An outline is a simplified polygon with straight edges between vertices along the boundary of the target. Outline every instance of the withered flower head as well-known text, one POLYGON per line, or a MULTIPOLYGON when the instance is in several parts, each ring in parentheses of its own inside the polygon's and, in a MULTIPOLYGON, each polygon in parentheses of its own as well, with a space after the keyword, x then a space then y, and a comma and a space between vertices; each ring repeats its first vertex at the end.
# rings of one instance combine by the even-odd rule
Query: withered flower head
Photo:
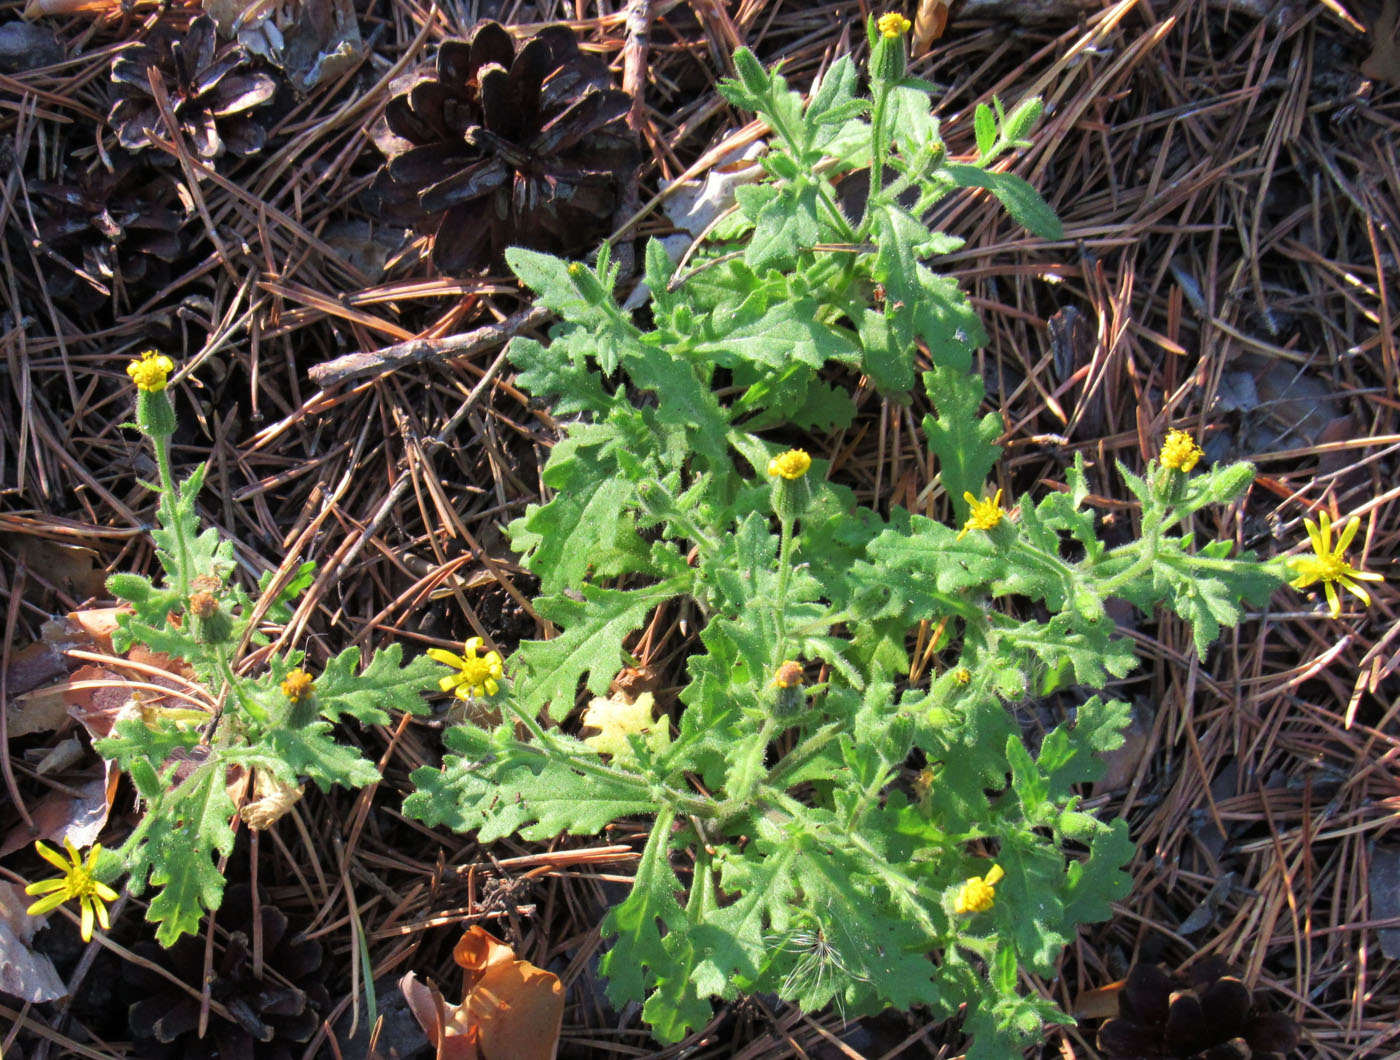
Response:
POLYGON ((392 133, 412 145, 388 160, 373 190, 388 218, 436 232, 431 259, 442 273, 458 274, 502 261, 505 248, 514 244, 568 255, 586 248, 608 231, 620 183, 638 160, 634 139, 625 122, 631 99, 613 86, 604 63, 582 53, 567 26, 546 27, 517 49, 511 35, 495 21, 477 26, 469 41, 445 41, 437 55, 435 71, 389 101, 384 115, 392 133))
POLYGON ((245 69, 249 56, 236 42, 219 47, 213 20, 204 15, 194 20, 184 35, 165 25, 157 26, 146 41, 124 48, 113 63, 111 78, 116 86, 116 98, 108 118, 122 147, 135 151, 172 137, 151 86, 152 70, 168 99, 169 109, 195 155, 209 161, 226 152, 249 156, 262 148, 266 131, 247 113, 273 98, 278 84, 267 73, 245 69))
POLYGON ((206 591, 198 591, 191 594, 189 601, 189 607, 191 614, 200 619, 209 619, 218 613, 219 605, 217 598, 212 594, 206 591))
POLYGON ((1105 1057, 1117 1060, 1151 1060, 1276 1060, 1298 1047, 1300 1038, 1297 1026, 1288 1016, 1266 1010, 1262 992, 1251 993, 1220 958, 1211 957, 1192 966, 1189 982, 1169 975, 1154 964, 1133 966, 1119 994, 1119 1017, 1106 1022, 1098 1033, 1098 1047, 1105 1057))

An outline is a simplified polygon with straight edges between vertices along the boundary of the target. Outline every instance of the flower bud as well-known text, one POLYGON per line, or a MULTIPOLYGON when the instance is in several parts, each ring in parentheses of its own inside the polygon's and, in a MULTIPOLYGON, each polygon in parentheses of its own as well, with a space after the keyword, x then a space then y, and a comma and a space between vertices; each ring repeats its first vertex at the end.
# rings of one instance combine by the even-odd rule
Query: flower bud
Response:
POLYGON ((151 392, 138 390, 136 416, 136 423, 141 432, 151 438, 166 438, 174 433, 176 422, 173 406, 164 390, 151 392))
POLYGON ((907 63, 904 37, 911 25, 909 21, 895 11, 881 16, 877 23, 878 35, 872 34, 872 49, 870 65, 871 80, 889 84, 896 83, 904 77, 907 63))

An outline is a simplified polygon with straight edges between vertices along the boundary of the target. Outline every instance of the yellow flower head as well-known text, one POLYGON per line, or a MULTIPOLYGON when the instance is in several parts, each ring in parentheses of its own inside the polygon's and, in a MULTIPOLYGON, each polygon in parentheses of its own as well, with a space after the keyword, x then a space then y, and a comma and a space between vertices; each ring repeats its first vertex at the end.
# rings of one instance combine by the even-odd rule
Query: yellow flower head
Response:
POLYGON ((151 349, 141 352, 138 359, 130 362, 127 367, 127 373, 134 382, 139 390, 147 392, 157 392, 166 389, 168 375, 174 371, 174 362, 167 356, 151 349))
POLYGON ((986 912, 993 907, 995 896, 994 886, 1006 875, 999 865, 994 865, 984 877, 971 877, 960 888, 954 900, 954 911, 958 914, 986 912))
POLYGON ((466 640, 462 657, 441 649, 431 648, 426 651, 429 657, 458 671, 440 679, 439 686, 442 691, 453 691, 457 697, 464 700, 475 696, 494 695, 499 691, 499 682, 504 673, 502 657, 495 651, 489 651, 478 657, 484 642, 479 636, 466 640))
POLYGON ((960 667, 954 671, 953 677, 956 682, 961 685, 969 685, 972 679, 972 674, 969 668, 965 667, 960 667))
POLYGON ((803 685, 804 672, 802 664, 792 660, 785 660, 777 669, 773 684, 780 688, 787 689, 803 685))
POLYGON ((768 469, 768 475, 782 478, 790 481, 798 479, 805 475, 810 468, 812 463, 810 455, 804 449, 792 449, 778 455, 769 460, 768 469))
POLYGON ((1000 504, 1004 490, 998 489, 994 497, 979 499, 969 492, 964 492, 964 498, 970 506, 970 514, 956 539, 960 540, 971 530, 993 530, 1006 515, 1000 504))
POLYGON ((105 931, 110 929, 108 912, 104 903, 115 901, 118 897, 117 892, 95 878, 94 874, 101 849, 100 844, 94 844, 85 863, 70 839, 64 838, 64 844, 69 860, 42 842, 35 842, 37 853, 63 873, 60 878, 41 881, 27 886, 24 891, 30 895, 47 895, 27 908, 27 915, 35 916, 47 913, 70 899, 78 899, 81 909, 81 935, 84 942, 91 942, 94 918, 105 931))
POLYGON ((1202 450, 1187 432, 1172 428, 1168 432, 1160 453, 1160 463, 1166 468, 1183 472, 1190 472, 1204 455, 1202 450))
POLYGON ((1362 581, 1376 582, 1385 580, 1382 575, 1353 568, 1342 555, 1355 536, 1360 525, 1360 518, 1354 516, 1340 533, 1334 549, 1331 538, 1331 521, 1328 512, 1321 511, 1317 524, 1305 519, 1304 523, 1315 554, 1288 558, 1288 564, 1296 576, 1290 584, 1299 590, 1320 581, 1324 586, 1332 617, 1340 616, 1341 604, 1336 586, 1340 584, 1367 605, 1371 604, 1369 593, 1357 582, 1362 581))
POLYGON ((291 670, 280 684, 281 692, 293 703, 298 703, 315 694, 315 680, 305 671, 299 668, 291 670))
POLYGON ((890 39, 897 38, 908 32, 911 27, 911 22, 901 14, 897 12, 890 12, 881 16, 877 21, 877 27, 883 36, 890 39))

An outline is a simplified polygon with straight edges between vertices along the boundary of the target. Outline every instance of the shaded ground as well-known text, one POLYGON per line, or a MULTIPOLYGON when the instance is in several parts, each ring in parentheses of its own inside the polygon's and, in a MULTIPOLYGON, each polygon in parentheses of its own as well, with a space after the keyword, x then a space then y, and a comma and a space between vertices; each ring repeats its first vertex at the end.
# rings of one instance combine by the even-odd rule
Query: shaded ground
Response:
MULTIPOLYGON (((34 637, 42 620, 101 594, 101 571, 150 568, 148 460, 131 431, 126 360, 154 342, 179 361, 177 462, 211 461, 202 515, 234 540, 247 575, 312 558, 322 573, 283 637, 304 640, 314 663, 349 644, 419 646, 487 634, 506 652, 536 632, 529 581, 514 565, 500 526, 541 496, 538 470, 553 423, 512 386, 496 346, 319 390, 308 371, 337 356, 492 323, 523 305, 510 277, 440 281, 413 255, 384 271, 393 240, 373 226, 361 198, 381 159, 364 132, 384 104, 388 80, 488 13, 519 24, 566 18, 620 68, 627 34, 622 3, 460 4, 432 12, 412 0, 374 0, 358 12, 371 59, 303 98, 278 99, 263 153, 186 184, 184 244, 162 278, 73 308, 52 261, 30 239, 43 184, 93 160, 114 49, 175 10, 40 20, 65 60, 0 76, 4 253, 0 442, 0 535, 8 653, 34 637)), ((975 102, 1043 94, 1048 117, 1014 167, 1041 189, 1066 224, 1062 243, 1036 241, 980 196, 948 200, 939 223, 969 243, 941 265, 971 292, 992 337, 983 354, 989 400, 1005 420, 1007 494, 1049 489, 1082 452, 1106 523, 1134 517, 1112 461, 1139 469, 1169 424, 1194 430, 1211 460, 1251 458, 1261 475, 1243 504, 1204 515, 1201 530, 1271 555, 1303 541, 1302 517, 1320 507, 1367 520, 1352 561, 1389 575, 1396 545, 1397 261, 1400 254, 1400 87, 1360 73, 1371 48, 1361 24, 1320 3, 1281 5, 1264 19, 1187 0, 1171 5, 1126 1, 1069 25, 957 20, 912 71, 944 88, 936 103, 952 153, 969 151, 975 102)), ((1138 709, 1128 749, 1089 800, 1099 814, 1127 816, 1139 846, 1133 891, 1111 923, 1085 928, 1044 991, 1068 1009, 1142 959, 1177 965, 1204 952, 1224 955, 1304 1025, 1304 1055, 1336 1058, 1397 1052, 1400 985, 1375 923, 1400 911, 1377 880, 1400 796, 1396 593, 1382 584, 1370 608, 1332 620, 1318 599, 1283 591, 1199 665, 1183 624, 1122 612, 1145 666, 1112 690, 1138 709)), ((562 1056, 952 1056, 957 1032, 896 1014, 847 1025, 752 999, 717 1012, 715 1023, 682 1047, 655 1051, 633 1012, 613 1013, 596 983, 597 923, 628 867, 584 843, 478 845, 404 821, 396 812, 411 770, 438 757, 438 728, 420 722, 360 736, 386 781, 365 796, 309 794, 283 826, 239 847, 227 873, 256 880, 324 945, 333 1022, 344 1015, 362 976, 351 955, 364 943, 377 981, 414 971, 452 982, 451 950, 464 921, 484 917, 570 988, 562 1056)), ((747 123, 712 91, 733 43, 746 42, 800 85, 861 36, 859 3, 656 3, 647 78, 643 206, 663 179, 705 168, 747 123)), ((84 947, 56 917, 55 959, 76 990, 74 1001, 24 1009, 0 998, 5 1056, 124 1055, 123 952, 84 947)), ((914 427, 921 415, 866 394, 854 428, 807 442, 870 502, 951 518, 914 427)), ((90 779, 91 753, 56 775, 35 771, 52 733, 11 739, 2 820, 90 779)), ((1092 1032, 1056 1031, 1044 1055, 1093 1057, 1092 1032)), ((133 899, 110 937, 127 949, 147 934, 133 899)), ((655 639, 662 682, 678 683, 679 635, 655 639)), ((26 846, 0 861, 5 880, 33 879, 40 865, 26 846)), ((166 172, 190 174, 203 164, 175 145, 166 172)), ((130 821, 124 791, 108 825, 117 841, 130 821)), ((295 1055, 337 1055, 318 1037, 295 1055)), ((654 210, 633 231, 665 230, 654 210)), ((1026 705, 1027 727, 1052 721, 1026 705)))

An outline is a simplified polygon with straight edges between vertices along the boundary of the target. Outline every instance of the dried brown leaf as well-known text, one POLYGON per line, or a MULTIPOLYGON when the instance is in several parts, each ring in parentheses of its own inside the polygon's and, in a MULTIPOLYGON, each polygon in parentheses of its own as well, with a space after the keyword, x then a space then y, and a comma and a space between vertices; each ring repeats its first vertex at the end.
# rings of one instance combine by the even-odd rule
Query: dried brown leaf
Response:
POLYGON ((1360 69, 1365 77, 1375 80, 1386 80, 1400 85, 1400 46, 1397 42, 1397 30, 1400 26, 1400 0, 1385 0, 1379 14, 1369 28, 1372 50, 1370 54, 1362 63, 1360 69))
POLYGON ((917 58, 925 54, 930 50, 932 43, 942 37, 949 21, 950 7, 948 0, 920 0, 914 22, 911 43, 911 58, 917 58))
POLYGON ((454 959, 464 970, 463 1003, 448 1007, 434 985, 418 983, 411 972, 399 982, 411 1010, 437 1051, 438 1060, 551 1060, 556 1055, 563 1013, 563 988, 557 976, 517 958, 513 950, 476 925, 466 931, 454 949, 454 959))
POLYGON ((67 993, 67 988, 47 955, 36 953, 30 948, 34 935, 45 922, 45 917, 29 917, 25 911, 34 899, 25 895, 21 887, 0 880, 0 993, 12 995, 30 1003, 38 1003, 62 997, 67 993))
POLYGON ((37 840, 58 841, 67 838, 79 849, 90 846, 96 841, 107 821, 120 775, 112 763, 106 762, 101 776, 96 776, 79 785, 52 789, 29 808, 35 831, 22 821, 16 822, 0 844, 0 859, 37 840))

